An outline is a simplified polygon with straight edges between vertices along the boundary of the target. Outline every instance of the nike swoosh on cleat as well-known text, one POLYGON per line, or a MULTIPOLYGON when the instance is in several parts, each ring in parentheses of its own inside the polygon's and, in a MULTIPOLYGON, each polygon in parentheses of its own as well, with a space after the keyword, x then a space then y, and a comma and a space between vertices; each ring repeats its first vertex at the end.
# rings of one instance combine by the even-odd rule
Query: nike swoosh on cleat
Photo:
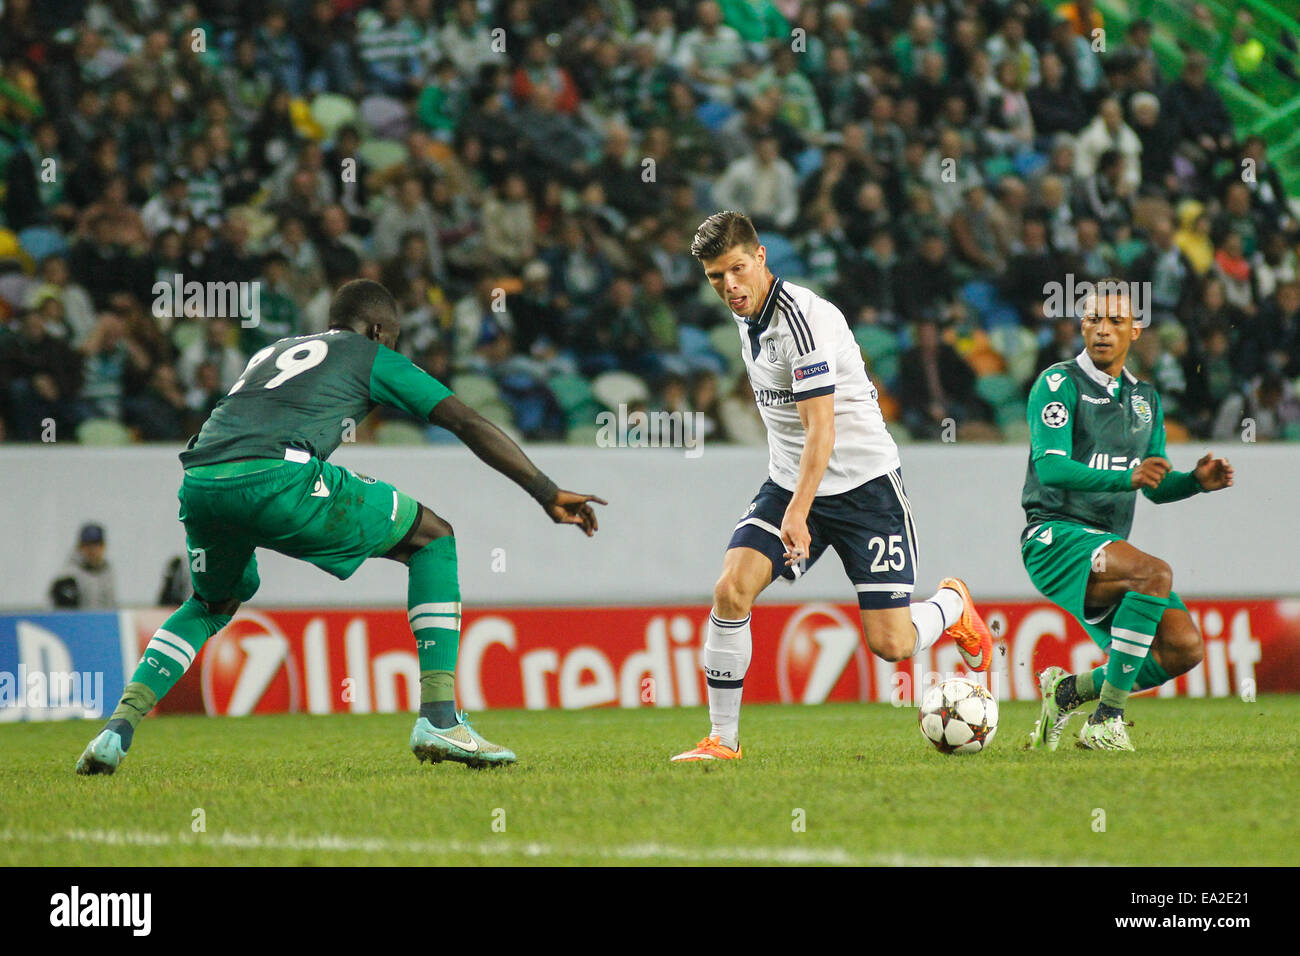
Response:
POLYGON ((460 749, 470 752, 477 752, 479 749, 477 742, 471 739, 468 743, 462 742, 442 735, 434 732, 433 736, 460 749))

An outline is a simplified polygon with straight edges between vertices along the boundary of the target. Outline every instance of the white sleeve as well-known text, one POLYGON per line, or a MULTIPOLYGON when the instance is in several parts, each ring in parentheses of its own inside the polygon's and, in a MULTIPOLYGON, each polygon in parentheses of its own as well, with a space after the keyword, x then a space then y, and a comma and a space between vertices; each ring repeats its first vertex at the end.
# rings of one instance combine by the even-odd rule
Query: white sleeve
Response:
POLYGON ((845 325, 845 319, 838 309, 828 303, 814 299, 807 307, 798 303, 792 294, 783 289, 781 293, 785 301, 785 313, 788 325, 792 386, 796 401, 833 393, 837 376, 836 347, 839 335, 836 324, 845 325))

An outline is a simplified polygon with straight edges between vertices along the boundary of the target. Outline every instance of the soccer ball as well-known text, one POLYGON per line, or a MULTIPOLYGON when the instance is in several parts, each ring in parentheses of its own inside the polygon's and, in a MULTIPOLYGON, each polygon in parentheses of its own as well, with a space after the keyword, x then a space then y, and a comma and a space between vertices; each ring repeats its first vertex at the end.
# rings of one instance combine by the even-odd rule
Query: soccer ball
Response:
POLYGON ((919 715, 921 734, 942 753, 976 753, 984 749, 994 738, 998 721, 998 705, 996 700, 984 687, 962 678, 950 678, 929 689, 922 698, 919 715))

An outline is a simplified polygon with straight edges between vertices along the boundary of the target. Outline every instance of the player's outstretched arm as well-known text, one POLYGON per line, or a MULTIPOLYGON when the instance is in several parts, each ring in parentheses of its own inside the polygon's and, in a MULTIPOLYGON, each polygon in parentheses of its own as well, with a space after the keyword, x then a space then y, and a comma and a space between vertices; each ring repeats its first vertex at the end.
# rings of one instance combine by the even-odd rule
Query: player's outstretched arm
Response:
POLYGON ((453 396, 448 396, 437 403, 429 414, 430 422, 451 431, 484 462, 517 484, 537 500, 555 523, 579 525, 589 538, 599 527, 591 503, 606 504, 601 498, 562 490, 537 468, 513 440, 495 425, 453 396))

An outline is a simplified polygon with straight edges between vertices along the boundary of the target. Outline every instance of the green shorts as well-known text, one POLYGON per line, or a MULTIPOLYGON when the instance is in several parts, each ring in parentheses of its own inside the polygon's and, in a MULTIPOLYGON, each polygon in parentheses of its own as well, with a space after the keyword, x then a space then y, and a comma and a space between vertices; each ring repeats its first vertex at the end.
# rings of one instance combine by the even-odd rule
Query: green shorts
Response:
MULTIPOLYGON (((1075 617, 1093 640, 1104 650, 1111 643, 1110 623, 1117 605, 1095 608, 1085 606, 1086 587, 1097 555, 1110 542, 1127 540, 1119 535, 1063 519, 1030 524, 1022 533, 1021 548, 1023 562, 1032 583, 1042 595, 1075 617)), ((1168 606, 1186 611, 1186 606, 1176 593, 1171 592, 1168 606)))
POLYGON ((242 602, 252 597, 260 583, 254 549, 261 547, 304 560, 341 579, 349 578, 368 557, 385 554, 404 538, 413 525, 420 505, 392 485, 313 458, 305 462, 261 459, 188 468, 179 491, 180 519, 185 527, 193 587, 200 599, 216 602, 234 598, 242 602))

